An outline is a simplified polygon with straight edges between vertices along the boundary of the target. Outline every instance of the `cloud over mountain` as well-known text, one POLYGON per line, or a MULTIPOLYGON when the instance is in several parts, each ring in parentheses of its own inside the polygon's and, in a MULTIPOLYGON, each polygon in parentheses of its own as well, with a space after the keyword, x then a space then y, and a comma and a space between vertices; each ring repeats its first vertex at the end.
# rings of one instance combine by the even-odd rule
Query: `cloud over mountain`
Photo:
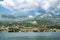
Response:
MULTIPOLYGON (((55 12, 57 11, 58 12, 57 10, 60 10, 60 0, 3 0, 5 1, 1 1, 0 4, 1 6, 10 10, 15 13, 24 13, 22 14, 27 13, 28 13, 32 11, 34 11, 34 13, 41 13, 37 11, 43 10, 47 11, 46 12, 48 11, 55 12), (52 10, 53 11, 51 11, 51 10, 52 10)), ((43 12, 44 11, 42 11, 42 12, 43 12)), ((32 14, 32 13, 31 12, 31 14, 32 14)))

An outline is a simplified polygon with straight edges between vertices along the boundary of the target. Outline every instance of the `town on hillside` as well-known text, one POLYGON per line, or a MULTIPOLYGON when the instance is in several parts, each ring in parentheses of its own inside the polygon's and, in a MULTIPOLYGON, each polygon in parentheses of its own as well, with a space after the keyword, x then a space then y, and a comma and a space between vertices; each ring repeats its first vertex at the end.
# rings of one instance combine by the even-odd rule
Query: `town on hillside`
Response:
MULTIPOLYGON (((38 27, 27 27, 20 25, 14 25, 6 26, 2 25, 0 28, 0 32, 60 32, 60 29, 56 28, 50 28, 51 26, 50 25, 46 26, 40 26, 42 27, 36 26, 38 27)), ((52 27, 54 27, 53 25, 52 27)))

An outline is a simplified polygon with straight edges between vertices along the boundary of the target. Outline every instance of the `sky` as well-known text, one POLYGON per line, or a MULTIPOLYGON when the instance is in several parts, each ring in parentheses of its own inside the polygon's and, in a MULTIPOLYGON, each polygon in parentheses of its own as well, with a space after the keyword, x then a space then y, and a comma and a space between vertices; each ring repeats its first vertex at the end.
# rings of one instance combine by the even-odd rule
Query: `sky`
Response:
POLYGON ((36 16, 42 14, 42 13, 51 12, 55 14, 60 14, 60 0, 0 0, 0 13, 4 14, 2 13, 11 14, 24 15, 28 15, 30 17, 36 16))

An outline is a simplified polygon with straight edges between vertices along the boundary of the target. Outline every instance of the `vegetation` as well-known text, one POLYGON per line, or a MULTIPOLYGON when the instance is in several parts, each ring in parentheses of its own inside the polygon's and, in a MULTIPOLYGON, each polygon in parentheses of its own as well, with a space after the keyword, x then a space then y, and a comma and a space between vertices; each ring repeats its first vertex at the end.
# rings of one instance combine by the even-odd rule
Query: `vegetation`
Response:
MULTIPOLYGON (((53 25, 47 24, 35 23, 34 24, 29 22, 29 21, 26 22, 25 20, 24 22, 18 23, 11 23, 11 24, 7 22, 5 23, 1 23, 0 21, 0 32, 60 32, 60 25, 53 25)), ((32 20, 32 22, 33 22, 33 21, 32 20)))
POLYGON ((57 15, 55 16, 51 14, 48 14, 48 13, 47 14, 40 15, 34 18, 30 18, 26 16, 13 16, 13 15, 2 15, 2 18, 7 18, 12 20, 7 20, 5 21, 5 20, 2 20, 0 21, 0 30, 2 30, 3 29, 4 30, 6 28, 8 29, 8 32, 10 32, 12 30, 12 32, 18 31, 19 32, 19 31, 25 32, 25 31, 27 32, 27 31, 30 31, 30 32, 51 32, 52 31, 52 32, 55 32, 59 30, 60 33, 60 16, 57 15), (17 22, 16 19, 17 19, 17 22), (17 27, 18 27, 18 30, 17 27), (13 19, 15 19, 13 20, 13 19), (12 29, 10 30, 10 29, 12 29), (15 27, 16 27, 16 28, 15 27), (10 31, 9 30, 10 30, 10 31), (24 30, 25 30, 25 31, 24 30))

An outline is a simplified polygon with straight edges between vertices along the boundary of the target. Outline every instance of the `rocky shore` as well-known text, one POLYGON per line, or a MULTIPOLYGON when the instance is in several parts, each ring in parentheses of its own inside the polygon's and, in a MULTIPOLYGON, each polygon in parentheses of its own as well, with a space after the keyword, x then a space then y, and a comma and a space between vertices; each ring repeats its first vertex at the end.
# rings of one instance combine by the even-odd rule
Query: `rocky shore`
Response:
POLYGON ((0 27, 0 32, 60 32, 60 29, 52 28, 54 29, 50 28, 45 27, 47 26, 43 27, 28 27, 17 25, 14 25, 10 26, 6 26, 8 27, 4 26, 0 27))

